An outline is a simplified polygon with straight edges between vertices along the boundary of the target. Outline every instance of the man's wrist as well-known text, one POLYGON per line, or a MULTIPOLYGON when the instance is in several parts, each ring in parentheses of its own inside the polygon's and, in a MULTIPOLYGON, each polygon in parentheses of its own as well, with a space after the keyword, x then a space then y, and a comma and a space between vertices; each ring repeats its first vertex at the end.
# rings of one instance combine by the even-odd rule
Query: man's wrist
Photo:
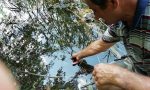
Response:
POLYGON ((83 56, 84 54, 84 52, 82 51, 78 52, 78 55, 77 56, 79 60, 85 57, 83 56))
POLYGON ((140 81, 144 80, 141 78, 144 77, 140 75, 130 71, 126 70, 128 69, 123 69, 125 70, 122 70, 122 74, 120 74, 120 76, 117 81, 118 81, 118 86, 124 89, 125 90, 141 90, 141 89, 144 90, 142 89, 143 87, 144 86, 140 86, 144 83, 140 81))
POLYGON ((119 74, 121 75, 118 75, 116 80, 118 85, 116 85, 124 90, 127 90, 125 89, 129 90, 126 88, 128 87, 129 87, 130 82, 129 84, 130 80, 128 79, 133 79, 128 76, 132 73, 126 69, 123 68, 121 71, 123 72, 119 74))

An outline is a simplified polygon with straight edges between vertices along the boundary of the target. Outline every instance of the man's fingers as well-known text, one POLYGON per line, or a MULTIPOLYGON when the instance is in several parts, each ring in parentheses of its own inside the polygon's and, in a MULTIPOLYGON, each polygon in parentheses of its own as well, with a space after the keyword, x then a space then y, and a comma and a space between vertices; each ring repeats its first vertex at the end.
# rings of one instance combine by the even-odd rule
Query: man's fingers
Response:
MULTIPOLYGON (((94 66, 94 69, 92 73, 93 76, 97 76, 95 75, 99 72, 100 73, 99 67, 100 68, 101 68, 100 65, 102 64, 98 64, 94 66)), ((102 68, 103 68, 103 67, 102 66, 102 68)))
POLYGON ((97 73, 98 75, 97 71, 98 65, 95 65, 94 68, 93 73, 92 71, 93 79, 96 81, 98 81, 97 73))
POLYGON ((74 63, 75 62, 77 61, 76 57, 72 57, 71 59, 74 63))
POLYGON ((95 83, 96 87, 99 87, 100 86, 96 80, 95 83))
POLYGON ((79 62, 77 59, 77 57, 72 57, 71 59, 73 63, 73 66, 77 65, 79 62))
POLYGON ((77 61, 75 62, 73 62, 73 66, 77 65, 79 62, 77 61))
POLYGON ((92 73, 94 81, 97 82, 98 81, 98 77, 96 76, 96 72, 94 70, 92 73))
POLYGON ((93 77, 94 76, 96 75, 95 68, 92 73, 93 77))

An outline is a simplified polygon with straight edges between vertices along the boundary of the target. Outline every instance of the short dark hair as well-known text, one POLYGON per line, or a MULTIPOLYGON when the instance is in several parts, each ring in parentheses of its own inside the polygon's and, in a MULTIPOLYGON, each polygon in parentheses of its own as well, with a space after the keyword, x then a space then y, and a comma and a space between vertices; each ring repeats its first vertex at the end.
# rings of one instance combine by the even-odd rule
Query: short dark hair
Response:
POLYGON ((108 0, 92 0, 90 1, 97 5, 102 9, 104 9, 108 6, 107 5, 108 0))

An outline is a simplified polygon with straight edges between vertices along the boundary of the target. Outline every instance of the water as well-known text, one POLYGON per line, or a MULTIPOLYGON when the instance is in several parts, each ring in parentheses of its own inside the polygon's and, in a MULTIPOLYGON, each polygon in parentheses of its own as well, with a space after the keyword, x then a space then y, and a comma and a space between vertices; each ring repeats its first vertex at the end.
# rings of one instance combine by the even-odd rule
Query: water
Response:
MULTIPOLYGON (((90 24, 89 26, 85 23, 81 22, 79 18, 73 13, 67 10, 69 8, 74 10, 71 5, 67 5, 67 7, 59 8, 60 7, 50 8, 52 6, 59 6, 57 2, 56 5, 51 5, 51 1, 49 2, 39 2, 37 1, 35 6, 35 1, 32 1, 33 7, 30 6, 31 2, 30 0, 26 1, 19 2, 11 1, 5 1, 1 2, 2 7, 4 7, 3 11, 5 16, 0 16, 0 28, 1 26, 0 35, 0 56, 12 72, 16 79, 20 84, 20 90, 44 90, 44 88, 50 88, 53 90, 58 90, 62 89, 71 90, 81 90, 81 87, 94 82, 93 81, 91 74, 81 74, 80 68, 77 66, 73 66, 71 59, 72 54, 81 50, 87 46, 91 42, 97 39, 99 39, 101 34, 99 30, 99 26, 96 27, 95 24, 90 24), (16 8, 15 5, 19 7, 21 8, 16 8), (7 6, 12 7, 7 9, 7 6), (21 11, 14 11, 19 10, 21 11)), ((115 58, 113 54, 108 51, 92 56, 85 58, 88 64, 93 65, 93 66, 99 63, 108 63, 112 62, 115 58)), ((122 44, 120 48, 120 46, 115 49, 119 52, 122 52, 122 56, 124 54, 122 44)), ((90 90, 95 90, 95 85, 89 85, 87 88, 90 90)), ((74 6, 77 7, 79 6, 74 6)))

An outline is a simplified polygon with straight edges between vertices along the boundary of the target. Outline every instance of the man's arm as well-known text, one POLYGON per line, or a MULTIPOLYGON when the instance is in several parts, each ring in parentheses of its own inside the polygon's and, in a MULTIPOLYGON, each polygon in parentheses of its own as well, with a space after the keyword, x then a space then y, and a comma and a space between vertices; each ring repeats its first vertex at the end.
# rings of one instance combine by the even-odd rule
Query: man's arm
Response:
POLYGON ((123 80, 124 82, 125 83, 120 86, 123 86, 124 88, 127 87, 126 90, 150 90, 150 77, 148 77, 138 74, 125 70, 127 71, 123 72, 127 74, 126 75, 125 77, 127 77, 123 80))
POLYGON ((150 77, 143 76, 139 74, 134 73, 129 71, 128 70, 116 65, 112 64, 99 64, 97 65, 96 65, 93 72, 93 76, 98 89, 102 90, 111 90, 111 86, 110 88, 109 85, 112 86, 120 87, 121 89, 122 90, 150 90, 150 77), (107 86, 107 89, 101 89, 104 87, 102 86, 107 86))
POLYGON ((106 50, 115 44, 113 43, 107 43, 102 40, 102 39, 98 39, 100 40, 97 40, 90 44, 89 46, 82 50, 74 54, 73 53, 73 58, 76 58, 76 60, 79 60, 85 57, 97 54, 98 53, 102 52, 106 50))

